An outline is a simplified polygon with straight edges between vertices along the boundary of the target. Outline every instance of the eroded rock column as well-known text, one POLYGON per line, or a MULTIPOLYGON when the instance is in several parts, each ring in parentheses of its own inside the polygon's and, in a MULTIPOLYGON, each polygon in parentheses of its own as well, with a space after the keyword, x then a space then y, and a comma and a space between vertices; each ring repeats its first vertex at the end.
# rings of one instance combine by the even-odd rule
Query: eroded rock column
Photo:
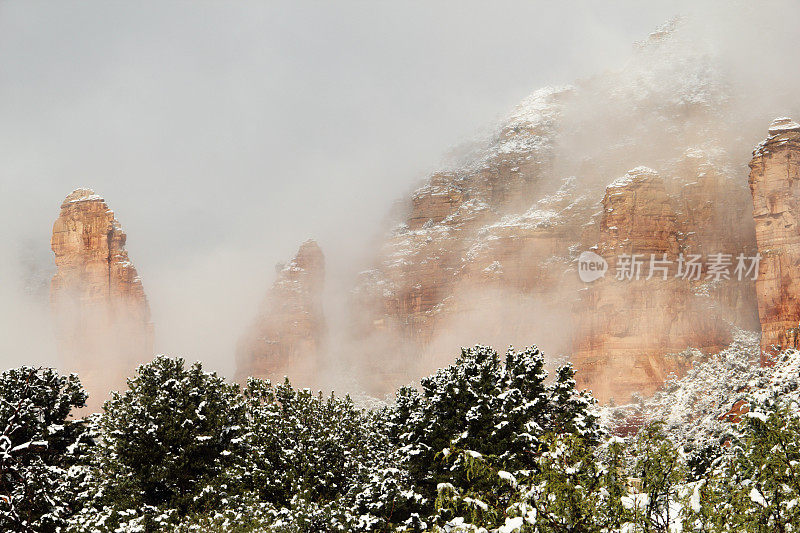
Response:
POLYGON ((762 335, 761 341, 762 363, 768 363, 771 357, 782 349, 798 347, 798 325, 800 321, 800 227, 797 222, 800 215, 800 125, 788 118, 774 120, 769 129, 769 137, 754 150, 749 181, 753 199, 753 214, 755 222, 757 247, 761 258, 756 288, 762 335))
POLYGON ((264 299, 257 317, 241 339, 237 349, 237 381, 244 382, 249 376, 281 381, 287 375, 295 386, 317 386, 320 361, 320 351, 326 332, 322 302, 325 271, 323 252, 315 241, 309 240, 302 244, 294 258, 287 264, 279 268, 276 280, 264 299))
POLYGON ((67 196, 61 206, 60 214, 54 224, 51 242, 57 270, 51 282, 51 303, 55 319, 57 339, 63 367, 66 371, 77 372, 90 395, 89 408, 98 409, 110 390, 122 388, 137 365, 153 357, 153 330, 148 302, 141 281, 125 250, 126 234, 103 198, 90 189, 77 189, 67 196))

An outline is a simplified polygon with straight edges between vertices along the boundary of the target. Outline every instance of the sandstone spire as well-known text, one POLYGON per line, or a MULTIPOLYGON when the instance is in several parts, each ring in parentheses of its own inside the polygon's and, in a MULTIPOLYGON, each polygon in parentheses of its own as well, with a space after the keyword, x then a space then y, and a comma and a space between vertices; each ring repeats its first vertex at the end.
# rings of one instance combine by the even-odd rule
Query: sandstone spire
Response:
POLYGON ((54 224, 51 243, 57 270, 51 282, 51 303, 54 313, 59 349, 66 371, 77 371, 90 394, 89 407, 98 408, 110 390, 124 386, 124 380, 138 364, 153 356, 153 333, 149 307, 141 281, 125 250, 126 234, 103 198, 90 189, 76 189, 62 202, 60 214, 54 224))
POLYGON ((798 325, 800 321, 800 227, 798 218, 800 214, 800 125, 787 117, 774 120, 769 129, 769 137, 754 150, 749 181, 753 199, 753 214, 755 221, 757 246, 761 257, 759 275, 756 284, 761 330, 762 363, 768 361, 771 355, 782 349, 798 347, 798 325))
POLYGON ((237 381, 243 381, 249 376, 279 380, 286 376, 297 386, 316 386, 320 350, 326 330, 322 306, 322 293, 324 282, 324 256, 318 244, 311 239, 302 244, 292 261, 278 269, 278 277, 264 299, 256 319, 240 340, 237 351, 237 381))

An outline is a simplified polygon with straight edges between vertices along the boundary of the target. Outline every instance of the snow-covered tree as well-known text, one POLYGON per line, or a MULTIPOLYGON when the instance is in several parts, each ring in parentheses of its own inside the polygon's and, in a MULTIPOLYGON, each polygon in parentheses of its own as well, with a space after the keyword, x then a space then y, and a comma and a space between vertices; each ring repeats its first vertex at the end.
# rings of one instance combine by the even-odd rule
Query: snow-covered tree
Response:
MULTIPOLYGON (((785 402, 778 397, 754 398, 749 411, 742 421, 740 434, 733 444, 733 457, 727 475, 732 527, 738 531, 755 532, 781 532, 796 531, 800 525, 800 419, 795 414, 798 410, 798 405, 785 402)), ((717 509, 718 514, 724 509, 717 509)))
POLYGON ((601 447, 575 433, 562 433, 551 436, 547 451, 539 456, 538 467, 525 478, 520 479, 523 490, 521 501, 534 510, 535 523, 540 533, 573 532, 596 532, 617 530, 630 521, 631 513, 622 505, 622 498, 627 494, 627 481, 624 475, 624 445, 621 439, 611 438, 601 447))
POLYGON ((73 487, 70 468, 79 462, 81 454, 88 442, 85 422, 70 420, 70 412, 85 405, 87 397, 76 375, 62 376, 52 369, 23 367, 3 372, 0 376, 0 530, 25 532, 32 531, 57 531, 75 510, 73 487))
POLYGON ((669 531, 670 525, 679 520, 681 509, 679 503, 679 491, 681 484, 686 478, 685 464, 676 446, 666 436, 661 421, 655 421, 641 428, 631 452, 634 461, 632 474, 639 487, 634 493, 626 498, 627 505, 634 512, 634 522, 640 531, 645 533, 669 531))
POLYGON ((292 531, 374 531, 389 523, 381 515, 382 510, 370 490, 374 483, 388 489, 392 481, 388 458, 391 448, 380 413, 358 409, 348 397, 327 396, 293 388, 288 380, 274 388, 269 381, 250 379, 244 393, 247 405, 248 434, 244 462, 236 475, 244 490, 276 509, 270 529, 292 531))
POLYGON ((440 523, 456 517, 459 507, 465 504, 473 506, 486 524, 493 524, 503 516, 515 493, 511 486, 498 481, 499 472, 531 471, 537 467, 537 460, 548 448, 547 435, 566 433, 578 435, 592 445, 598 442, 602 433, 590 408, 593 402, 590 396, 575 389, 574 373, 569 365, 560 369, 552 383, 547 382, 544 358, 536 347, 518 351, 509 348, 504 361, 491 347, 478 346, 464 350, 454 364, 421 381, 421 390, 404 389, 398 394, 396 406, 392 414, 393 439, 401 454, 401 464, 408 472, 415 491, 421 495, 420 512, 440 523))
POLYGON ((345 497, 351 489, 354 482, 366 476, 371 463, 381 458, 374 456, 385 452, 372 446, 368 417, 355 407, 349 398, 325 397, 311 393, 308 389, 295 390, 287 380, 277 387, 272 387, 269 382, 251 379, 245 392, 248 402, 250 463, 253 468, 250 473, 252 486, 263 498, 280 506, 286 506, 296 495, 313 502, 332 501, 345 497))
POLYGON ((7 371, 0 378, 0 529, 14 531, 147 531, 292 532, 495 531, 505 533, 639 533, 685 531, 708 533, 800 531, 800 419, 792 396, 755 391, 744 419, 705 436, 697 431, 690 442, 660 422, 648 423, 627 440, 608 436, 598 423, 591 396, 575 389, 574 370, 567 364, 548 379, 542 354, 536 349, 509 350, 503 359, 489 347, 465 349, 455 363, 422 380, 419 387, 401 387, 394 404, 373 410, 359 408, 347 397, 327 396, 293 388, 288 380, 277 386, 254 378, 243 391, 197 364, 187 367, 182 360, 160 357, 139 368, 123 393, 115 393, 101 413, 73 423, 69 411, 84 404, 86 396, 75 376, 63 377, 51 370, 26 368, 7 371))
POLYGON ((241 459, 246 430, 246 408, 238 386, 229 384, 216 374, 203 371, 200 362, 186 368, 183 359, 158 356, 151 362, 139 367, 135 376, 128 380, 128 391, 116 393, 105 404, 98 428, 101 434, 95 453, 90 475, 84 486, 85 507, 73 523, 74 530, 113 530, 116 524, 149 530, 166 528, 180 517, 214 508, 223 508, 225 499, 236 489, 230 483, 227 474, 241 459))

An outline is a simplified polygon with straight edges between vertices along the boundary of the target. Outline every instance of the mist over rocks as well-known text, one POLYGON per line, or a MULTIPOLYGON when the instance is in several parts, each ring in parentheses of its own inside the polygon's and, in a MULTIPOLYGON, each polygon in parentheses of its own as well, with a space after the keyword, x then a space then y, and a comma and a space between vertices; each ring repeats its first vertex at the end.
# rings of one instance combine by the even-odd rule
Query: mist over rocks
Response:
MULTIPOLYGON (((667 193, 663 179, 651 169, 641 167, 632 170, 608 186, 603 201, 598 252, 608 261, 611 274, 582 291, 580 305, 576 306, 576 323, 573 363, 580 370, 576 376, 579 387, 591 389, 601 403, 613 399, 625 402, 635 393, 651 395, 670 374, 682 375, 691 367, 692 357, 678 354, 690 347, 698 348, 701 353, 714 353, 730 342, 730 327, 709 296, 695 290, 706 281, 683 279, 676 275, 674 262, 688 250, 676 201, 667 193), (640 272, 631 271, 622 279, 616 274, 624 257, 640 257, 640 272), (658 259, 665 270, 649 272, 652 255, 658 259)), ((688 200, 695 203, 699 198, 693 197, 688 200)))
MULTIPOLYGON (((771 292, 746 279, 710 279, 706 271, 693 280, 678 277, 669 269, 667 278, 615 280, 618 256, 634 254, 667 258, 673 269, 680 256, 753 255, 764 247, 755 237, 760 229, 758 200, 751 195, 745 173, 747 155, 756 139, 764 134, 764 102, 752 104, 744 80, 730 69, 721 55, 697 44, 691 25, 674 20, 637 45, 632 59, 621 68, 559 86, 541 88, 525 98, 490 135, 461 150, 399 203, 392 215, 391 228, 376 239, 368 258, 355 258, 357 279, 326 278, 325 261, 317 243, 304 243, 292 261, 280 268, 252 324, 245 330, 236 347, 237 381, 250 375, 280 379, 286 374, 297 384, 367 392, 379 396, 452 362, 452 347, 479 343, 520 346, 536 343, 553 359, 572 358, 579 386, 590 388, 602 401, 627 401, 634 393, 650 394, 671 374, 682 375, 698 360, 725 347, 737 329, 756 330, 765 326, 762 295, 771 292), (591 286, 581 281, 576 269, 581 253, 592 250, 610 265, 591 286), (748 215, 756 201, 756 221, 748 215)), ((770 154, 771 139, 785 149, 799 126, 783 117, 770 126, 770 140, 761 145, 762 156, 770 154)), ((777 291, 790 295, 776 313, 775 329, 785 331, 795 321, 791 292, 785 284, 777 291)), ((77 191, 69 204, 91 204, 103 200, 91 191, 77 191)), ((124 250, 124 232, 107 233, 111 248, 124 250)), ((777 99, 774 107, 785 107, 788 114, 797 104, 777 99)), ((88 269, 103 272, 89 252, 88 269)), ((109 265, 127 262, 117 256, 109 265)))
POLYGON ((528 345, 535 342, 552 357, 572 357, 580 386, 590 388, 602 400, 627 401, 633 393, 653 393, 668 375, 685 373, 693 361, 677 354, 693 347, 706 356, 729 344, 733 328, 758 328, 753 280, 707 279, 705 269, 697 279, 675 278, 674 265, 668 280, 649 279, 615 282, 616 256, 621 254, 664 255, 674 263, 682 255, 754 255, 756 246, 752 219, 746 216, 752 201, 740 166, 745 144, 731 139, 732 125, 720 119, 737 109, 738 83, 715 64, 714 57, 692 47, 676 21, 653 33, 625 67, 568 86, 539 89, 521 103, 491 137, 450 167, 436 173, 405 202, 407 207, 374 255, 372 266, 357 281, 349 307, 350 339, 345 339, 350 367, 364 371, 364 386, 380 393, 449 363, 449 346, 477 343, 528 345), (611 264, 605 278, 588 287, 578 279, 576 265, 581 252, 596 249, 611 264))
POLYGON ((148 361, 153 357, 153 329, 148 301, 140 278, 125 248, 127 235, 104 199, 91 189, 79 188, 68 195, 61 205, 59 216, 54 223, 51 244, 57 270, 51 281, 50 296, 60 357, 65 370, 79 373, 89 394, 88 406, 96 410, 106 398, 109 391, 121 388, 138 364, 148 361))
MULTIPOLYGON (((360 274, 347 305, 347 326, 338 337, 337 346, 310 352, 318 371, 339 362, 362 388, 378 396, 449 363, 451 346, 478 343, 528 345, 535 342, 555 359, 569 357, 576 366, 578 386, 588 388, 602 401, 628 402, 634 394, 652 395, 669 376, 682 376, 697 362, 727 347, 736 331, 765 327, 763 287, 769 281, 733 274, 737 257, 754 257, 765 245, 756 242, 760 204, 751 195, 743 169, 746 144, 733 131, 739 123, 719 119, 740 113, 738 81, 716 65, 712 55, 693 49, 679 22, 672 22, 638 45, 634 59, 625 67, 569 86, 540 89, 523 101, 485 144, 468 151, 461 162, 435 173, 406 200, 406 208, 374 253, 371 267, 360 274), (579 256, 587 250, 596 251, 610 266, 602 278, 589 285, 581 282, 576 271, 579 256), (644 263, 634 276, 617 278, 619 257, 639 256, 644 263), (730 259, 728 276, 712 275, 707 264, 714 256, 730 259), (704 261, 696 275, 687 276, 678 264, 694 256, 704 261), (652 256, 670 263, 662 275, 647 271, 652 256), (749 216, 756 201, 756 220, 749 216)), ((771 141, 788 150, 798 127, 786 117, 771 125, 771 141)), ((773 314, 783 320, 776 327, 784 332, 800 318, 778 309, 773 314)), ((295 323, 286 322, 289 340, 296 335, 295 323)), ((780 166, 773 175, 787 172, 780 166)))
POLYGON ((322 377, 321 367, 326 363, 322 358, 326 333, 326 323, 322 305, 325 276, 325 262, 322 250, 314 240, 308 240, 302 244, 292 260, 276 268, 277 278, 265 297, 257 316, 240 340, 237 349, 237 381, 244 382, 250 376, 270 379, 278 383, 287 375, 295 385, 303 387, 319 387, 322 377))
POLYGON ((0 276, 0 429, 0 531, 493 531, 794 531, 800 528, 800 197, 800 92, 799 3, 730 5, 698 0, 658 5, 507 3, 502 6, 475 3, 199 4, 168 3, 45 5, 8 0, 0 10, 0 92, 3 194, 0 276))

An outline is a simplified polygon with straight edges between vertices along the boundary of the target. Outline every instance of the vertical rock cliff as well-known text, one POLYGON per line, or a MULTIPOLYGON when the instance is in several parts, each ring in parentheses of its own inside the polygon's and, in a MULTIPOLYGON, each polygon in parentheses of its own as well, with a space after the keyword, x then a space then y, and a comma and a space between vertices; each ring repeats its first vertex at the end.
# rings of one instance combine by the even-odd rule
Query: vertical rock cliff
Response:
POLYGON ((800 227, 798 218, 800 214, 800 125, 788 118, 774 120, 769 130, 769 137, 755 149, 750 166, 750 177, 749 182, 752 193, 757 245, 761 257, 759 274, 756 283, 761 330, 762 362, 769 362, 770 357, 782 349, 798 347, 798 326, 800 322, 800 227))
POLYGON ((575 314, 577 321, 573 361, 578 371, 578 386, 591 388, 599 401, 628 401, 632 393, 652 394, 670 374, 682 375, 690 366, 693 358, 698 352, 686 351, 691 347, 706 353, 719 350, 730 341, 730 328, 714 308, 711 298, 701 289, 705 281, 705 272, 698 280, 684 279, 676 272, 678 260, 684 249, 677 199, 668 194, 663 179, 653 170, 640 166, 608 185, 602 202, 603 210, 600 222, 600 236, 597 251, 609 264, 609 274, 585 288, 575 314), (651 273, 651 256, 657 260, 651 273))
POLYGON ((449 363, 455 347, 476 342, 519 345, 535 343, 552 356, 571 357, 577 368, 579 382, 604 400, 626 401, 634 393, 651 394, 672 373, 680 375, 697 359, 726 345, 736 328, 758 328, 753 280, 734 280, 735 257, 755 254, 755 231, 749 213, 750 194, 741 175, 741 160, 734 121, 723 120, 733 100, 724 74, 674 36, 672 25, 642 45, 626 68, 581 81, 574 86, 537 90, 517 107, 492 136, 468 151, 450 167, 435 174, 406 201, 407 210, 386 237, 370 268, 362 273, 351 304, 353 354, 370 353, 353 364, 371 366, 367 385, 385 391, 449 363), (605 278, 590 285, 580 282, 576 269, 581 252, 594 249, 611 264, 605 278), (640 280, 614 281, 618 255, 640 254, 643 264, 640 280), (733 258, 728 277, 710 277, 706 266, 716 253, 733 258), (680 256, 700 256, 701 270, 692 280, 676 275, 680 256), (651 254, 671 262, 665 278, 647 278, 651 254))
POLYGON ((78 372, 90 394, 89 407, 97 409, 105 398, 109 390, 123 386, 125 378, 131 374, 137 364, 150 359, 153 353, 153 330, 148 302, 141 281, 125 250, 126 234, 103 198, 90 189, 77 189, 67 196, 61 206, 60 214, 54 224, 51 243, 57 270, 51 282, 51 303, 54 314, 59 350, 66 370, 78 372))
POLYGON ((256 319, 240 340, 237 349, 237 381, 244 382, 249 376, 281 380, 287 375, 295 386, 314 386, 318 383, 317 376, 321 366, 320 355, 326 332, 322 301, 325 269, 323 252, 315 241, 309 240, 302 244, 294 258, 284 266, 279 266, 276 280, 263 301, 256 319))

